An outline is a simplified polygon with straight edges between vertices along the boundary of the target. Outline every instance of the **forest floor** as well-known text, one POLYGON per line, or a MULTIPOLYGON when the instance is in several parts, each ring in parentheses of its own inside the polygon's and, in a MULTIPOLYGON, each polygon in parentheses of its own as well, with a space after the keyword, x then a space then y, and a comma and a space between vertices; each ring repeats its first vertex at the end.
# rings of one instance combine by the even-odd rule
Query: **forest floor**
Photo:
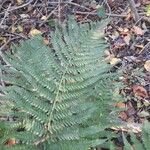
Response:
MULTIPOLYGON (((124 121, 128 123, 134 123, 139 124, 143 123, 145 119, 150 120, 150 1, 148 0, 99 0, 95 1, 89 0, 57 0, 59 1, 45 0, 0 0, 0 51, 5 51, 9 50, 12 44, 17 43, 21 40, 27 39, 34 35, 41 33, 43 35, 45 43, 48 45, 50 44, 50 35, 54 28, 56 22, 63 24, 67 19, 68 15, 74 15, 76 19, 80 22, 84 22, 97 21, 103 18, 109 17, 111 21, 110 22, 105 30, 106 35, 105 37, 110 47, 106 50, 105 54, 110 64, 118 68, 120 67, 123 68, 124 72, 123 80, 124 88, 119 91, 126 97, 125 100, 122 100, 116 104, 117 107, 126 109, 117 115, 124 121)), ((1 84, 5 84, 2 81, 1 84)))

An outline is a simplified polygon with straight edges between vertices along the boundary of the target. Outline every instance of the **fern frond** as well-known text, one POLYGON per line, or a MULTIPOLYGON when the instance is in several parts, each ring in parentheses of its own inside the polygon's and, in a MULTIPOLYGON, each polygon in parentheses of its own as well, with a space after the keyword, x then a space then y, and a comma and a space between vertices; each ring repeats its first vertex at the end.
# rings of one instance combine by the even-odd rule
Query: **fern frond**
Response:
POLYGON ((103 53, 107 46, 102 34, 104 26, 106 25, 106 21, 103 22, 83 25, 79 25, 75 20, 71 20, 66 28, 62 29, 56 28, 56 31, 52 35, 51 43, 52 47, 46 46, 43 42, 43 38, 39 36, 34 37, 26 41, 21 42, 20 46, 16 46, 13 50, 14 54, 7 53, 3 55, 4 60, 12 67, 3 66, 3 70, 7 72, 7 76, 1 77, 10 85, 1 90, 5 93, 5 99, 9 100, 13 105, 12 114, 15 118, 15 122, 21 124, 23 131, 17 132, 17 129, 14 129, 14 134, 9 134, 9 138, 15 138, 18 142, 18 144, 33 145, 38 145, 38 147, 44 147, 48 145, 47 150, 51 150, 55 149, 59 150, 72 150, 80 149, 85 150, 90 147, 97 145, 106 141, 108 139, 106 138, 102 140, 97 136, 106 126, 106 122, 110 122, 109 114, 111 110, 109 106, 107 105, 111 98, 111 86, 112 79, 116 79, 116 73, 110 73, 110 66, 105 62, 105 58, 103 57, 103 53))

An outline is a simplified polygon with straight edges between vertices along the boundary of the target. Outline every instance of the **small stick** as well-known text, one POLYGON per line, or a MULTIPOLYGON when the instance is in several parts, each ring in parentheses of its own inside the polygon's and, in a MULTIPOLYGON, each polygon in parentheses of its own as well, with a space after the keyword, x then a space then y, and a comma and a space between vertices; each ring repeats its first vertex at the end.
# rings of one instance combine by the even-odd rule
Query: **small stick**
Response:
POLYGON ((136 22, 138 22, 139 18, 140 18, 137 10, 136 7, 134 0, 128 0, 129 4, 130 7, 132 12, 133 12, 135 19, 136 22))
POLYGON ((11 2, 5 12, 5 14, 0 23, 0 28, 2 28, 2 25, 4 21, 9 14, 9 10, 11 6, 11 2))
MULTIPOLYGON (((68 1, 64 2, 61 2, 63 4, 67 4, 76 6, 84 9, 90 11, 90 9, 82 5, 69 1, 67 2, 68 1)), ((59 2, 49 2, 49 4, 58 4, 59 2)))
MULTIPOLYGON (((19 9, 25 7, 34 1, 32 0, 30 0, 30 1, 24 4, 17 7, 15 6, 10 9, 9 12, 19 9)), ((4 12, 1 12, 0 15, 4 14, 5 12, 7 10, 4 10, 4 12)))
POLYGON ((142 19, 144 21, 145 21, 150 24, 150 17, 143 16, 142 19))
POLYGON ((54 8, 46 18, 40 25, 41 26, 51 17, 54 12, 58 9, 59 5, 56 5, 58 6, 54 8))
POLYGON ((116 126, 109 128, 116 131, 130 132, 137 133, 141 133, 142 131, 142 125, 141 124, 131 123, 126 123, 121 126, 116 126))
MULTIPOLYGON (((93 15, 97 15, 97 13, 95 12, 85 12, 77 11, 73 11, 73 13, 82 14, 88 15, 86 14, 93 15)), ((126 17, 128 15, 122 14, 112 14, 106 13, 107 16, 114 17, 126 17)))
POLYGON ((58 0, 59 4, 58 2, 58 19, 60 25, 61 23, 61 4, 62 0, 58 0))
POLYGON ((149 48, 150 46, 150 42, 148 42, 142 49, 138 54, 141 54, 144 50, 149 48))

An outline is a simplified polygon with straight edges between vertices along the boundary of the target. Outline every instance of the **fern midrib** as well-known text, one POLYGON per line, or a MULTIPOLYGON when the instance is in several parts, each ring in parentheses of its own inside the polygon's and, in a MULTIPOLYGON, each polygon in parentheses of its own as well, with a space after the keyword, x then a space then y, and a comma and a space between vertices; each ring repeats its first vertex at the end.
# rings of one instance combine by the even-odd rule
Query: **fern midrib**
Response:
POLYGON ((58 98, 61 87, 63 80, 67 69, 67 67, 62 75, 60 82, 58 86, 58 90, 57 91, 56 96, 53 103, 50 115, 49 116, 48 130, 51 134, 53 133, 52 130, 51 126, 52 128, 51 122, 53 117, 53 113, 55 109, 56 105, 57 101, 58 103, 58 98))

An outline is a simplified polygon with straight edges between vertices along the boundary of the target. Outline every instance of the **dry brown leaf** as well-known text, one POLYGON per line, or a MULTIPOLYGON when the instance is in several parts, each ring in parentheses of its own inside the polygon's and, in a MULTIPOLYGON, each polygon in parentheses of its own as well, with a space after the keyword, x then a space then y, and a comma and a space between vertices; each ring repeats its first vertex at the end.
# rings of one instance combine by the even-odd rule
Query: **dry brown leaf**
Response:
POLYGON ((119 58, 112 58, 110 61, 111 66, 112 65, 115 65, 119 63, 120 61, 121 63, 121 59, 119 58))
POLYGON ((137 96, 141 97, 142 98, 147 98, 148 96, 147 90, 142 86, 138 85, 135 85, 131 88, 133 89, 133 93, 137 96))
POLYGON ((18 25, 17 28, 19 32, 23 32, 23 27, 20 25, 18 25))
POLYGON ((129 45, 131 38, 131 37, 128 33, 128 35, 124 37, 124 40, 127 45, 129 45))
POLYGON ((31 29, 29 33, 29 35, 33 36, 43 33, 39 30, 35 29, 31 29))
POLYGON ((118 28, 119 31, 121 35, 128 35, 129 33, 129 29, 127 28, 122 29, 124 28, 118 28))
POLYGON ((144 65, 144 68, 148 71, 150 72, 150 60, 147 60, 144 65))
POLYGON ((1 37, 0 35, 0 43, 6 43, 7 41, 6 37, 1 37))
POLYGON ((119 118, 120 118, 124 121, 126 121, 128 117, 126 113, 123 111, 119 113, 119 118))
POLYGON ((126 21, 129 21, 132 17, 132 15, 130 11, 125 18, 126 21))
POLYGON ((44 44, 48 45, 49 44, 49 40, 45 38, 44 41, 43 39, 44 44))
POLYGON ((143 2, 141 3, 145 5, 150 4, 150 0, 140 0, 143 2))
POLYGON ((14 33, 15 32, 17 28, 13 26, 12 25, 11 32, 12 33, 14 33))
POLYGON ((137 26, 133 26, 133 30, 135 34, 139 35, 143 35, 144 33, 144 32, 141 28, 137 26))
POLYGON ((27 14, 20 14, 20 17, 23 19, 31 17, 27 14))
POLYGON ((47 19, 47 17, 45 16, 43 16, 42 15, 41 20, 46 21, 47 19))
POLYGON ((6 145, 10 147, 11 146, 12 146, 16 144, 16 141, 13 137, 12 139, 8 139, 5 144, 6 145))
POLYGON ((23 0, 16 0, 18 5, 22 4, 23 2, 23 0))
POLYGON ((118 31, 121 32, 123 32, 124 29, 120 27, 118 27, 118 31))
POLYGON ((126 107, 125 103, 121 102, 119 102, 115 104, 115 107, 122 108, 126 108, 126 107))

